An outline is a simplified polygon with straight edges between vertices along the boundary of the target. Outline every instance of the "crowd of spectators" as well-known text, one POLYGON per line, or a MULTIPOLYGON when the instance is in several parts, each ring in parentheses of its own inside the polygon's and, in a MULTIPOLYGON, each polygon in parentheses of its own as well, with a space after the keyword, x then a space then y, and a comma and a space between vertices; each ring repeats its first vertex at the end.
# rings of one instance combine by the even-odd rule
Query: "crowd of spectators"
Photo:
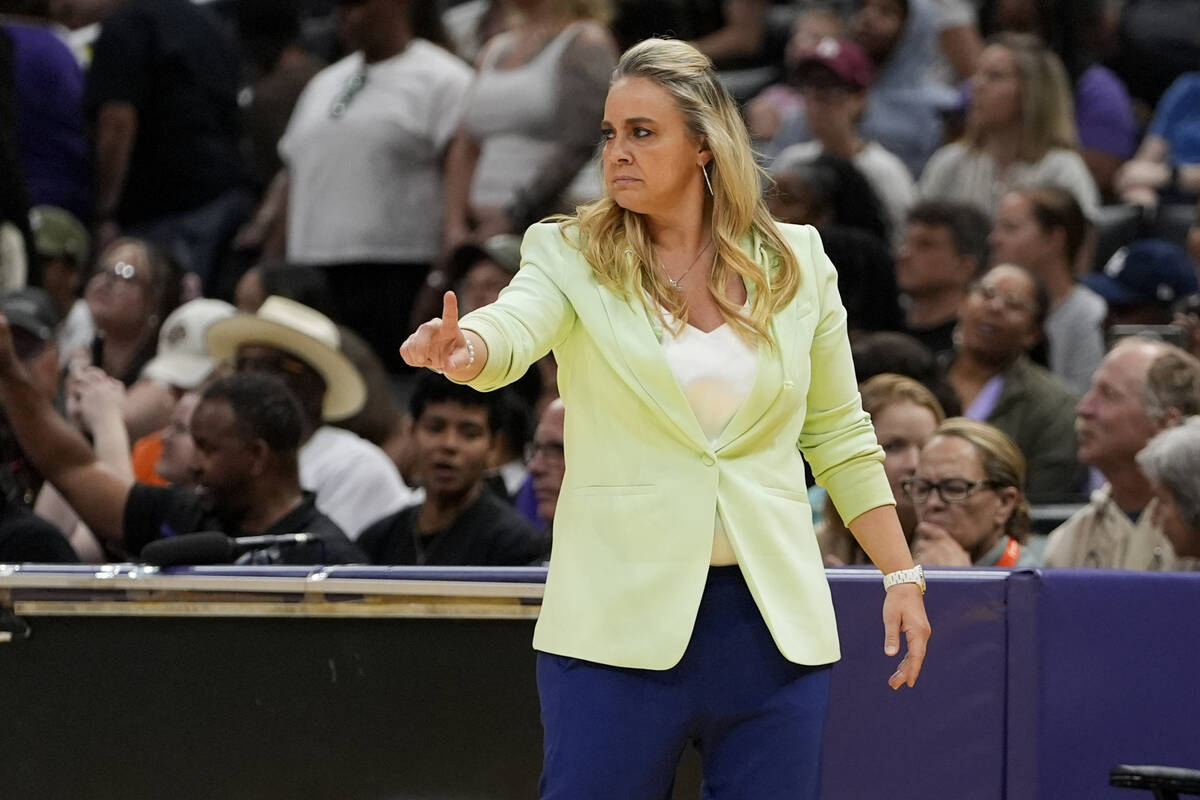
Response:
MULTIPOLYGON (((133 559, 150 542, 207 530, 228 535, 314 533, 307 544, 246 553, 242 559, 284 563, 531 564, 547 559, 567 450, 553 354, 509 388, 485 396, 403 366, 397 347, 455 289, 463 313, 493 301, 520 267, 520 235, 530 223, 587 202, 603 191, 595 157, 609 76, 622 49, 651 34, 686 38, 710 56, 746 114, 772 213, 783 222, 815 225, 838 272, 865 409, 872 415, 905 532, 918 558, 927 564, 1191 569, 1200 557, 1200 476, 1195 415, 1200 414, 1200 42, 1194 0, 212 0, 0 0, 0 464, 0 562, 133 559)), ((864 557, 819 486, 808 486, 827 564, 862 564, 864 557)))

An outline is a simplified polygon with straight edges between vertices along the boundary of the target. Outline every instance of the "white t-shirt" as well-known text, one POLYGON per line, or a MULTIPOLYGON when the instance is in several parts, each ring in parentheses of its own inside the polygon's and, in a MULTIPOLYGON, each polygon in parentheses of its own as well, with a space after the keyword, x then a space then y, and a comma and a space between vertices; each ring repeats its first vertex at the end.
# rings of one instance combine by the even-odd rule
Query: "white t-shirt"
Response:
POLYGON ((379 447, 349 431, 328 425, 319 427, 299 451, 300 482, 303 489, 314 492, 317 508, 343 530, 350 539, 354 540, 367 525, 418 501, 414 491, 404 484, 395 465, 379 447))
MULTIPOLYGON (((908 169, 898 157, 876 142, 867 142, 864 147, 852 160, 855 167, 861 172, 877 195, 888 219, 893 248, 898 248, 902 240, 908 211, 917 199, 916 186, 908 169)), ((811 140, 786 147, 774 160, 773 171, 794 162, 803 163, 810 162, 820 155, 823 148, 817 140, 811 140)))
POLYGON ((353 54, 317 73, 302 93, 278 149, 290 175, 287 245, 287 260, 304 265, 355 262, 430 262, 440 248, 444 200, 441 171, 444 151, 460 122, 472 70, 456 56, 424 40, 415 38, 400 55, 364 67, 362 53, 353 54), (341 99, 345 111, 338 118, 332 114, 333 104, 341 99), (359 90, 348 90, 356 76, 366 74, 359 90))
POLYGON ((919 180, 920 195, 926 199, 940 199, 973 204, 993 219, 1000 199, 1010 190, 1042 184, 1053 185, 1071 192, 1088 218, 1094 220, 1101 198, 1094 181, 1083 160, 1075 151, 1061 148, 1051 149, 1036 163, 1016 162, 1004 171, 999 170, 994 159, 981 151, 968 149, 963 143, 955 142, 942 147, 931 157, 919 180))

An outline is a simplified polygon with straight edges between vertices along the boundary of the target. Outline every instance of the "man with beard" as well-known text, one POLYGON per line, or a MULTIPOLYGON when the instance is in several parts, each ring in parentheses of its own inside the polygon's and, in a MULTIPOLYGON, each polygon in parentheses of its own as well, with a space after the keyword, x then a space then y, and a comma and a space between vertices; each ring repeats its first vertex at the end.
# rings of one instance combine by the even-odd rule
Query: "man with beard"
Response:
POLYGON ((481 393, 429 372, 421 377, 411 401, 416 468, 425 488, 425 501, 385 517, 365 529, 357 542, 375 564, 438 565, 523 565, 543 559, 549 549, 546 538, 536 532, 518 513, 484 486, 484 475, 494 446, 501 408, 494 393, 481 393))
POLYGON ((8 320, 0 315, 0 397, 21 446, 46 478, 59 490, 93 532, 116 548, 133 555, 156 539, 204 531, 220 531, 228 535, 310 533, 321 539, 316 546, 279 549, 269 559, 281 563, 333 563, 362 562, 362 555, 330 520, 316 510, 312 496, 299 487, 297 452, 303 427, 298 403, 279 380, 258 374, 235 375, 215 382, 204 391, 190 423, 196 451, 193 466, 196 489, 150 487, 116 475, 99 464, 85 439, 63 419, 34 385, 24 364, 15 355, 8 320))

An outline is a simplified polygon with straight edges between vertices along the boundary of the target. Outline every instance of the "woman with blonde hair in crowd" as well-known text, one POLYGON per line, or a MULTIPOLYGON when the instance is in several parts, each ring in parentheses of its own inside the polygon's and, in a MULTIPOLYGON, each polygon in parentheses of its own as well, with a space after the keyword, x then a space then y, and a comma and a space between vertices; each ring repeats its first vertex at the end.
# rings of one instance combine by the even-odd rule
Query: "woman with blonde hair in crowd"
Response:
MULTIPOLYGON (((482 49, 463 120, 448 151, 446 169, 446 213, 443 257, 470 238, 481 243, 498 233, 522 233, 529 224, 552 212, 573 210, 575 203, 593 200, 600 192, 589 166, 596 147, 595 125, 601 114, 608 78, 617 60, 616 46, 608 27, 612 11, 607 0, 511 0, 512 23, 509 29, 490 40, 482 49)), ((442 288, 434 276, 433 288, 442 288)))
POLYGON ((1071 191, 1088 217, 1093 217, 1101 199, 1093 179, 1077 150, 1078 142, 1070 87, 1061 61, 1033 35, 1006 33, 992 37, 981 55, 971 85, 966 132, 962 140, 943 146, 929 159, 918 184, 922 197, 972 203, 992 217, 1003 195, 1013 189, 1036 184, 1056 185, 1071 191))
POLYGON ((942 422, 921 451, 916 475, 904 481, 903 489, 915 506, 918 520, 913 548, 914 559, 927 566, 979 566, 1024 567, 1040 565, 1040 559, 1026 545, 1032 527, 1028 503, 1024 494, 1025 460, 1017 446, 997 427, 956 416, 942 422))
MULTIPOLYGON (((902 490, 902 482, 915 474, 920 449, 945 416, 942 406, 930 390, 912 378, 896 374, 884 373, 872 377, 860 386, 863 408, 870 415, 877 439, 884 452, 884 468, 897 504, 896 510, 907 540, 912 541, 916 525, 915 510, 902 490)), ((826 498, 823 521, 815 529, 826 564, 832 566, 868 563, 868 559, 843 522, 831 500, 826 498)))
POLYGON ((522 267, 496 302, 458 320, 454 293, 445 294, 443 316, 423 324, 400 348, 406 360, 486 391, 513 382, 540 356, 553 349, 566 416, 564 432, 566 469, 555 515, 555 540, 534 643, 545 736, 543 800, 667 797, 683 747, 697 742, 704 766, 707 797, 817 798, 821 790, 820 762, 831 662, 839 657, 832 605, 804 491, 804 455, 885 579, 885 654, 896 656, 903 631, 909 652, 888 682, 894 688, 916 682, 929 634, 922 598, 923 576, 908 553, 873 430, 858 397, 836 274, 812 228, 775 223, 761 198, 760 175, 739 109, 704 55, 684 42, 649 39, 625 52, 612 79, 601 124, 604 196, 571 216, 533 227, 525 234, 522 267))

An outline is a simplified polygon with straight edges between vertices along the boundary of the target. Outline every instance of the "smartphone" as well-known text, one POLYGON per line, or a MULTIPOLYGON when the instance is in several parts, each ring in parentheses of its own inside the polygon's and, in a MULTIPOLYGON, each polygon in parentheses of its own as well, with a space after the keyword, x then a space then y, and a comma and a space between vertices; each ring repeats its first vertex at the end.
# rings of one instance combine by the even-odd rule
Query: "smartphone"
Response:
POLYGON ((1190 346, 1187 331, 1181 327, 1169 324, 1123 324, 1110 326, 1108 330, 1108 341, 1109 347, 1122 337, 1137 336, 1162 341, 1179 347, 1186 350, 1190 346))
POLYGON ((93 337, 91 345, 91 363, 93 366, 102 367, 103 363, 105 338, 103 331, 97 330, 93 337))

